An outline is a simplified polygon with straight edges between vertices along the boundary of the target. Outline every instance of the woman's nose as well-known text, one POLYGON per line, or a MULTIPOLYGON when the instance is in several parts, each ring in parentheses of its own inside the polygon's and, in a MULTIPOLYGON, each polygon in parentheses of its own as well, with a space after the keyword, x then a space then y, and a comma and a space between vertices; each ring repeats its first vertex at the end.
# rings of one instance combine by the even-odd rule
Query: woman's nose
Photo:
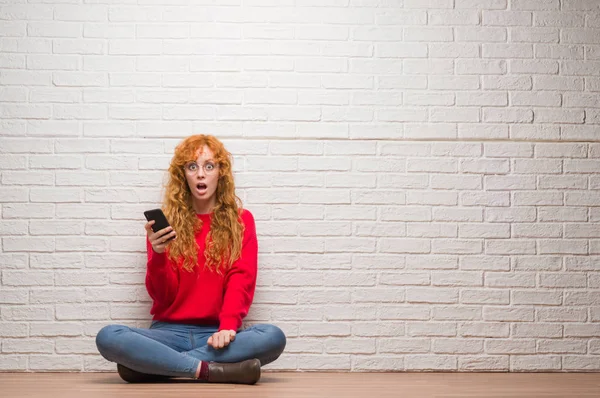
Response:
POLYGON ((204 168, 203 167, 199 167, 196 173, 199 176, 204 177, 206 173, 205 172, 204 168))

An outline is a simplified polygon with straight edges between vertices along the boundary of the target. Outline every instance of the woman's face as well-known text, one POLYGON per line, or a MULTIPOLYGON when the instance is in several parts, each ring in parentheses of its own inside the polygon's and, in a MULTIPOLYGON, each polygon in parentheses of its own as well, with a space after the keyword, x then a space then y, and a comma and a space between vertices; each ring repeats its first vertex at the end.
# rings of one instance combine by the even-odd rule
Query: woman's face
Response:
POLYGON ((184 167, 186 178, 192 197, 194 208, 197 213, 207 213, 211 212, 216 203, 216 192, 219 175, 218 163, 213 158, 213 152, 205 145, 197 151, 198 156, 196 160, 188 162, 184 167))

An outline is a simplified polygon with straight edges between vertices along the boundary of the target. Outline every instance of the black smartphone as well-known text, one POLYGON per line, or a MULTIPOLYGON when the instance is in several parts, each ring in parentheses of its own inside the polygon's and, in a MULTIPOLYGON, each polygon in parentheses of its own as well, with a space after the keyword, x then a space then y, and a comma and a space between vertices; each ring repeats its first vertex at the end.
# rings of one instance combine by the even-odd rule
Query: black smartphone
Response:
MULTIPOLYGON (((155 222, 151 227, 154 232, 162 230, 170 225, 166 217, 161 209, 157 208, 152 210, 144 211, 144 214, 148 222, 149 221, 154 220, 155 222)), ((168 241, 175 237, 171 237, 166 241, 168 241)))

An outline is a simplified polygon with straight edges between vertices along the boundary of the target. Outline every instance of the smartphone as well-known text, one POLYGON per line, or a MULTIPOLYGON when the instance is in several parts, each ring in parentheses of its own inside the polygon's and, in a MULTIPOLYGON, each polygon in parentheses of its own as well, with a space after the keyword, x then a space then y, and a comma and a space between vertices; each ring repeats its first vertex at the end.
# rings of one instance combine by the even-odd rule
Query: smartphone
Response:
MULTIPOLYGON (((143 212, 148 222, 149 221, 154 220, 155 222, 151 227, 154 232, 162 230, 170 225, 163 212, 160 208, 150 210, 143 212)), ((169 241, 174 238, 174 236, 166 240, 169 241)))

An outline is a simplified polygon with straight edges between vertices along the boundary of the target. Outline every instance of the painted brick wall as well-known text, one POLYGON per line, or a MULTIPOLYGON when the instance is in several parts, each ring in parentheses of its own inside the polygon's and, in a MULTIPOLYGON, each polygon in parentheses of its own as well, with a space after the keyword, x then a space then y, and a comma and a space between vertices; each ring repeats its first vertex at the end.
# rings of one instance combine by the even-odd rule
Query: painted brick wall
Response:
POLYGON ((148 327, 150 302, 144 287, 145 253, 142 211, 159 205, 164 173, 177 142, 188 134, 207 133, 219 136, 234 155, 238 193, 257 219, 260 253, 259 287, 247 322, 271 322, 283 328, 288 336, 287 351, 270 369, 301 370, 599 371, 600 359, 600 2, 593 0, 137 0, 65 0, 61 2, 11 1, 0 3, 0 265, 0 371, 92 371, 116 369, 96 353, 94 338, 100 327, 112 323, 148 327))

